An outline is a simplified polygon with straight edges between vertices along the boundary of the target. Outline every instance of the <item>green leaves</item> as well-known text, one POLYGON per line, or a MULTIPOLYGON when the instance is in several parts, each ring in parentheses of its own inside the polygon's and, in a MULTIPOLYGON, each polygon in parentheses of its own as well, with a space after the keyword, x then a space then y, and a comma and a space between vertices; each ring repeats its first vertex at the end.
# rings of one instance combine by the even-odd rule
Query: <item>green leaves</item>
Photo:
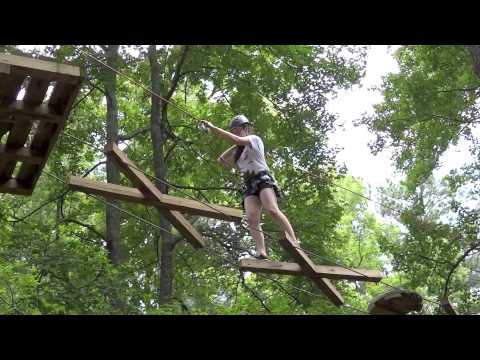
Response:
POLYGON ((439 158, 451 144, 455 144, 478 115, 478 106, 475 102, 476 98, 475 91, 480 85, 480 81, 474 74, 469 53, 463 46, 407 46, 400 49, 397 54, 400 68, 400 74, 390 74, 385 78, 382 88, 385 99, 383 103, 376 105, 374 116, 365 118, 363 122, 373 131, 377 133, 377 140, 371 147, 377 152, 388 146, 393 146, 396 152, 397 167, 407 173, 407 183, 410 189, 425 181, 438 165, 439 158))
MULTIPOLYGON (((126 215, 121 217, 121 233, 124 262, 118 268, 109 263, 106 243, 101 235, 105 233, 105 205, 81 193, 71 192, 61 201, 54 201, 24 222, 0 227, 0 247, 6 256, 5 273, 16 293, 16 307, 22 312, 52 314, 144 313, 149 314, 274 314, 335 313, 339 311, 306 279, 278 276, 270 279, 248 273, 243 280, 237 268, 239 258, 247 255, 254 245, 246 231, 218 221, 199 219, 195 224, 209 241, 207 249, 196 251, 182 241, 177 245, 173 256, 174 274, 172 304, 159 306, 157 291, 159 284, 158 230, 126 215)), ((330 187, 336 177, 334 153, 327 145, 327 133, 334 127, 335 117, 325 110, 327 98, 341 88, 347 88, 360 80, 365 64, 364 47, 283 45, 279 46, 244 45, 202 46, 190 46, 172 101, 196 117, 208 119, 224 128, 235 113, 243 113, 253 121, 255 130, 265 141, 268 161, 287 196, 282 206, 309 249, 327 257, 343 258, 348 262, 377 266, 375 240, 379 227, 365 211, 365 207, 352 198, 340 202, 330 187), (310 170, 320 171, 321 177, 310 177, 295 170, 294 163, 310 170), (361 224, 355 232, 348 229, 353 218, 361 224), (361 236, 362 254, 355 252, 361 236)), ((69 118, 66 129, 50 156, 45 170, 61 178, 83 174, 102 160, 105 155, 84 141, 101 149, 105 144, 105 97, 99 64, 81 55, 77 46, 51 46, 46 51, 60 59, 83 65, 86 80, 77 100, 81 99, 69 118), (67 132, 85 142, 68 137, 67 132)), ((222 170, 214 161, 228 144, 198 131, 196 121, 170 104, 167 111, 167 136, 163 149, 168 167, 167 181, 186 187, 239 187, 239 180, 222 170)), ((142 128, 147 129, 122 144, 129 157, 148 173, 153 174, 153 159, 150 133, 151 95, 122 76, 118 76, 117 87, 120 134, 129 135, 142 128)), ((24 201, 11 196, 0 204, 2 214, 24 214, 64 191, 64 185, 42 175, 33 197, 24 201)), ((121 46, 118 68, 136 81, 150 88, 150 72, 146 49, 138 46, 121 46)), ((157 46, 156 54, 160 68, 162 94, 169 89, 183 46, 157 46)), ((169 190, 171 194, 183 197, 190 195, 213 203, 239 207, 240 199, 235 191, 178 189, 172 186, 169 190)), ((134 204, 121 203, 121 207, 153 223, 158 223, 157 210, 134 204)), ((272 256, 289 260, 274 238, 268 238, 272 256)), ((105 181, 105 166, 99 166, 87 177, 105 181)), ((341 282, 339 286, 356 303, 366 302, 341 282)), ((265 227, 277 230, 276 224, 265 216, 265 227)), ((8 301, 8 288, 0 285, 0 295, 8 301)), ((0 309, 6 313, 16 311, 11 303, 0 309)), ((97 51, 98 58, 103 59, 103 52, 97 51)), ((359 184, 348 183, 361 191, 359 184)), ((122 177, 122 184, 131 185, 122 177)))

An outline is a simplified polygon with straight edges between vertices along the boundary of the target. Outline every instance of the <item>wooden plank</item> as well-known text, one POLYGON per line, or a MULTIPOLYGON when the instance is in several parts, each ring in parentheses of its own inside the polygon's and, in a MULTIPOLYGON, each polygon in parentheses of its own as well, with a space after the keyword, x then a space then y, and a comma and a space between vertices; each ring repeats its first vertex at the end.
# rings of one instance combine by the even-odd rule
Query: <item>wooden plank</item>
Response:
POLYGON ((45 122, 40 124, 33 138, 30 146, 33 153, 41 156, 45 156, 49 148, 51 143, 55 136, 58 131, 59 125, 54 123, 45 122))
POLYGON ((24 103, 32 106, 36 106, 40 105, 43 101, 48 90, 50 82, 48 80, 36 78, 31 78, 26 91, 25 95, 23 99, 24 103))
POLYGON ((16 179, 11 179, 6 182, 1 184, 0 185, 0 193, 9 193, 19 195, 27 195, 27 196, 32 194, 32 189, 26 188, 19 184, 16 179))
POLYGON ((24 186, 34 188, 41 174, 41 172, 56 142, 59 135, 65 126, 70 111, 73 103, 80 89, 81 83, 81 79, 77 79, 75 83, 69 85, 68 90, 68 97, 58 93, 58 84, 53 91, 49 103, 57 101, 61 102, 59 106, 62 108, 62 121, 55 122, 49 121, 41 122, 31 142, 31 149, 34 154, 43 156, 45 160, 40 165, 24 164, 21 168, 17 177, 19 182, 21 182, 24 186))
POLYGON ((108 183, 94 181, 75 176, 71 176, 69 180, 69 187, 74 190, 102 196, 108 198, 144 204, 182 212, 186 213, 229 221, 238 222, 242 220, 243 210, 217 205, 206 205, 200 202, 173 196, 161 193, 161 201, 151 196, 147 196, 136 188, 127 187, 108 183))
POLYGON ((28 138, 28 136, 32 127, 32 119, 21 116, 17 116, 14 124, 8 135, 6 143, 7 147, 11 149, 11 148, 15 149, 23 147, 28 138))
POLYGON ((13 160, 1 159, 0 162, 0 182, 3 182, 11 178, 17 164, 17 161, 13 160))
POLYGON ((168 210, 164 210, 160 208, 162 213, 167 219, 177 230, 195 249, 199 249, 205 247, 205 241, 202 236, 198 231, 180 212, 176 211, 168 210))
POLYGON ((7 133, 8 133, 13 125, 14 124, 8 123, 4 123, 0 122, 0 139, 7 133))
POLYGON ((0 73, 3 74, 10 74, 11 70, 11 65, 5 64, 1 64, 0 62, 0 73))
POLYGON ((15 123, 15 116, 19 115, 27 117, 31 117, 33 119, 43 121, 47 120, 54 123, 61 123, 65 122, 65 116, 57 115, 51 111, 48 104, 44 104, 36 106, 31 106, 27 104, 22 100, 16 100, 11 103, 8 107, 0 107, 0 122, 4 122, 15 123))
POLYGON ((76 97, 77 91, 78 93, 79 84, 73 84, 58 82, 52 92, 50 99, 48 103, 50 110, 55 114, 59 115, 63 115, 67 114, 70 110, 72 104, 72 98, 76 97))
POLYGON ((40 164, 43 160, 43 158, 38 156, 33 155, 31 150, 27 147, 23 147, 16 149, 8 149, 5 144, 0 144, 0 158, 5 159, 31 163, 32 164, 40 164))
POLYGON ((37 178, 40 176, 43 167, 45 163, 46 159, 38 164, 27 163, 23 163, 16 178, 19 183, 23 186, 27 188, 33 188, 37 178))
POLYGON ((60 125, 54 123, 42 122, 39 126, 33 137, 30 147, 30 149, 33 155, 43 158, 44 160, 37 164, 23 164, 16 178, 26 187, 34 187, 48 158, 49 153, 55 143, 58 136, 60 125))
MULTIPOLYGON (((336 280, 365 281, 372 282, 378 282, 384 277, 380 271, 363 269, 354 269, 350 270, 338 266, 314 265, 316 275, 322 278, 326 278, 336 280)), ((273 273, 296 276, 305 275, 303 269, 297 263, 281 262, 253 259, 242 259, 240 262, 240 268, 243 270, 253 272, 258 272, 273 273)))
MULTIPOLYGON (((115 160, 121 170, 139 190, 147 196, 152 196, 162 203, 162 194, 160 191, 143 173, 136 169, 136 167, 118 147, 115 143, 110 143, 105 146, 105 152, 115 160)), ((201 248, 205 246, 205 242, 199 232, 185 219, 180 212, 158 208, 162 213, 177 229, 195 248, 201 248)))
POLYGON ((16 67, 27 68, 30 70, 37 70, 41 72, 45 72, 52 73, 55 75, 64 75, 64 77, 80 77, 81 75, 80 68, 76 66, 60 63, 55 62, 53 58, 51 61, 42 60, 28 57, 9 54, 0 54, 0 63, 5 64, 16 67))
POLYGON ((343 298, 333 284, 327 279, 321 278, 317 276, 315 269, 315 265, 309 257, 305 253, 302 249, 298 248, 290 237, 286 232, 284 237, 280 242, 281 246, 288 252, 290 253, 295 260, 303 270, 306 276, 308 276, 319 288, 335 305, 339 306, 344 304, 343 298))
MULTIPOLYGON (((20 117, 19 117, 13 126, 8 135, 5 147, 8 151, 16 150, 23 147, 27 139, 30 132, 32 126, 31 122, 20 117)), ((0 176, 1 182, 11 178, 16 166, 17 161, 12 159, 2 158, 0 164, 0 176)))
POLYGON ((15 75, 0 73, 0 106, 6 106, 10 105, 14 101, 15 101, 23 83, 26 77, 27 76, 21 75, 15 75))

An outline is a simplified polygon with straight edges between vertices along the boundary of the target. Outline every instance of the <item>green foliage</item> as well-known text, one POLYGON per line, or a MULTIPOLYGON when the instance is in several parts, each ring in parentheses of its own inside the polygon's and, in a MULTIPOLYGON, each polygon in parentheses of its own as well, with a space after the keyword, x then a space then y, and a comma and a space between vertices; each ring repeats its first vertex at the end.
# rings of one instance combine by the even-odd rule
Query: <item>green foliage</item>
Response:
POLYGON ((403 225, 401 235, 395 239, 385 237, 381 244, 381 250, 391 257, 394 270, 405 275, 405 283, 412 288, 422 288, 426 295, 438 299, 445 294, 465 312, 478 312, 478 306, 473 303, 478 297, 478 284, 475 280, 478 267, 475 261, 479 246, 476 235, 478 231, 478 211, 475 204, 478 200, 479 164, 477 160, 479 152, 478 139, 474 136, 479 113, 479 96, 480 80, 475 73, 470 52, 463 46, 404 46, 397 51, 396 56, 400 69, 399 73, 386 76, 381 88, 385 100, 376 106, 374 115, 362 120, 378 137, 371 147, 374 153, 390 146, 394 151, 394 159, 398 169, 407 174, 404 183, 400 185, 391 184, 383 201, 385 214, 394 218, 403 225), (455 169, 440 182, 432 178, 433 171, 441 165, 441 156, 461 140, 466 140, 474 160, 462 168, 455 169))
POLYGON ((375 116, 367 117, 363 120, 378 137, 372 147, 375 153, 391 145, 395 151, 395 158, 398 168, 407 172, 407 184, 410 189, 425 181, 438 165, 440 157, 450 145, 455 145, 461 137, 471 135, 471 128, 478 118, 478 90, 480 81, 474 72, 471 57, 466 48, 462 46, 405 46, 398 50, 396 56, 400 69, 400 73, 387 75, 381 88, 385 100, 375 107, 375 116))
MULTIPOLYGON (((258 274, 239 274, 237 261, 253 250, 253 242, 244 229, 219 221, 188 217, 208 240, 208 248, 195 251, 183 241, 176 245, 173 257, 174 271, 172 303, 161 305, 158 299, 160 231, 125 214, 121 214, 122 264, 116 267, 110 263, 105 238, 105 205, 83 194, 70 192, 22 220, 33 210, 58 196, 65 188, 63 184, 43 174, 33 196, 29 199, 4 194, 0 203, 1 224, 0 229, 1 275, 0 291, 1 313, 82 314, 341 314, 353 312, 333 306, 310 281, 302 277, 274 276, 263 277, 258 274)), ((265 140, 269 163, 285 194, 282 208, 291 220, 305 248, 317 255, 316 262, 325 263, 329 259, 355 267, 383 268, 382 249, 387 238, 394 243, 397 233, 392 226, 381 223, 368 211, 365 199, 337 189, 336 184, 363 193, 363 185, 355 179, 340 177, 335 160, 335 152, 327 147, 328 133, 335 125, 335 117, 325 109, 326 101, 339 90, 359 82, 365 66, 365 48, 338 46, 282 46, 236 45, 232 46, 191 46, 172 100, 199 118, 208 118, 218 126, 225 126, 233 114, 244 113, 254 122, 255 129, 265 140), (312 176, 297 170, 298 165, 318 175, 312 176)), ((98 64, 81 55, 77 46, 49 46, 46 52, 57 59, 82 65, 86 78, 65 130, 51 154, 45 170, 61 178, 84 174, 104 159, 101 152, 73 138, 69 134, 102 149, 106 141, 105 122, 105 96, 101 87, 102 73, 98 64)), ((218 166, 215 160, 228 144, 198 131, 195 120, 170 105, 167 112, 167 138, 164 145, 169 181, 187 187, 238 187, 238 180, 218 166)), ((128 135, 143 127, 148 130, 122 143, 129 157, 144 170, 153 175, 152 143, 149 132, 151 107, 150 94, 121 76, 117 78, 120 135, 128 135)), ((121 46, 118 68, 139 82, 150 86, 150 72, 146 49, 138 46, 121 46)), ((357 283, 335 282, 349 304, 365 310, 371 296, 381 290, 380 286, 357 283)), ((237 191, 214 190, 202 191, 169 187, 169 193, 184 197, 206 198, 213 203, 239 207, 237 191)), ((181 53, 180 46, 161 46, 156 53, 161 69, 161 89, 163 94, 168 88, 181 53)), ((121 203, 121 207, 153 223, 159 222, 156 210, 135 204, 121 203)), ((272 257, 279 260, 291 260, 274 239, 267 238, 272 257)), ((87 177, 105 182, 105 167, 101 164, 87 177)), ((87 48, 102 60, 104 53, 97 47, 87 48)), ((276 225, 265 217, 265 229, 277 230, 276 225)), ((122 184, 131 185, 123 177, 122 184)))

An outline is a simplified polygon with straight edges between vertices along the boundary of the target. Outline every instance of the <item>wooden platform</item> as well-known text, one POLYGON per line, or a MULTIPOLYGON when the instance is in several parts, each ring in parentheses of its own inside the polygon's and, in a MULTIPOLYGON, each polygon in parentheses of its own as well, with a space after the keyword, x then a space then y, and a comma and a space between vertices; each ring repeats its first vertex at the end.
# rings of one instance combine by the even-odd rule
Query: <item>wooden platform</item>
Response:
MULTIPOLYGON (((338 266, 318 265, 314 265, 314 268, 316 276, 333 280, 348 280, 353 281, 380 282, 384 275, 379 271, 366 269, 347 269, 338 266)), ((266 260, 248 259, 241 259, 239 266, 242 271, 269 273, 297 276, 307 275, 300 265, 296 263, 284 262, 278 262, 266 260)))
POLYGON ((0 192, 24 195, 31 195, 49 155, 60 133, 64 127, 74 100, 77 95, 81 85, 81 75, 79 67, 26 57, 7 54, 0 54, 0 192), (19 94, 24 91, 23 100, 17 100, 19 94))
POLYGON ((306 276, 323 292, 328 299, 337 306, 344 305, 344 300, 342 296, 330 280, 364 281, 375 282, 379 282, 383 277, 382 272, 376 270, 362 269, 350 269, 338 266, 320 265, 315 264, 300 246, 285 232, 284 237, 280 239, 279 243, 294 259, 296 263, 284 262, 278 262, 266 260, 248 259, 244 259, 240 260, 239 268, 242 271, 272 273, 297 276, 306 276))
POLYGON ((136 188, 89 180, 78 176, 71 176, 69 180, 69 187, 73 190, 91 194, 99 195, 105 198, 137 203, 177 211, 184 213, 240 223, 243 216, 243 210, 224 206, 210 204, 206 205, 198 201, 182 198, 161 193, 155 198, 150 195, 146 195, 136 188))
MULTIPOLYGON (((141 172, 133 162, 128 158, 126 154, 121 151, 115 143, 109 143, 105 146, 104 151, 108 157, 114 160, 119 169, 138 189, 145 197, 151 197, 162 204, 164 196, 156 186, 150 181, 145 174, 141 172)), ((196 229, 180 212, 163 207, 158 207, 159 210, 187 241, 191 243, 193 247, 197 249, 205 247, 205 241, 201 235, 196 229)))
POLYGON ((373 315, 405 315, 413 311, 420 311, 423 306, 423 299, 418 293, 411 291, 400 289, 393 289, 395 290, 388 291, 372 299, 368 308, 369 313, 373 315))

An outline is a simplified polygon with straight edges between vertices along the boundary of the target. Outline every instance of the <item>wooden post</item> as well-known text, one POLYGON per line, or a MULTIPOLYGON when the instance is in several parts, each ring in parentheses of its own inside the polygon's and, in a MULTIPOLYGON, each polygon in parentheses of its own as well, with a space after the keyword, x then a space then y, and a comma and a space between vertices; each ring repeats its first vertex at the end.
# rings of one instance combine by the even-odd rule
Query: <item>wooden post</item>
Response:
MULTIPOLYGON (((164 201, 164 195, 160 191, 142 172, 138 170, 135 164, 127 158, 126 154, 121 151, 116 144, 110 143, 105 146, 105 152, 108 156, 112 156, 117 163, 119 168, 140 191, 146 196, 153 196, 157 201, 162 202, 164 201)), ((180 212, 159 207, 159 209, 162 213, 183 236, 196 248, 201 248, 205 246, 205 242, 201 235, 184 217, 180 212)))
POLYGON ((280 243, 282 247, 291 254, 307 276, 316 284, 335 305, 339 306, 344 304, 344 301, 341 295, 332 283, 327 279, 321 278, 316 275, 315 265, 310 258, 306 255, 304 251, 296 246, 294 242, 286 232, 285 237, 280 243))

